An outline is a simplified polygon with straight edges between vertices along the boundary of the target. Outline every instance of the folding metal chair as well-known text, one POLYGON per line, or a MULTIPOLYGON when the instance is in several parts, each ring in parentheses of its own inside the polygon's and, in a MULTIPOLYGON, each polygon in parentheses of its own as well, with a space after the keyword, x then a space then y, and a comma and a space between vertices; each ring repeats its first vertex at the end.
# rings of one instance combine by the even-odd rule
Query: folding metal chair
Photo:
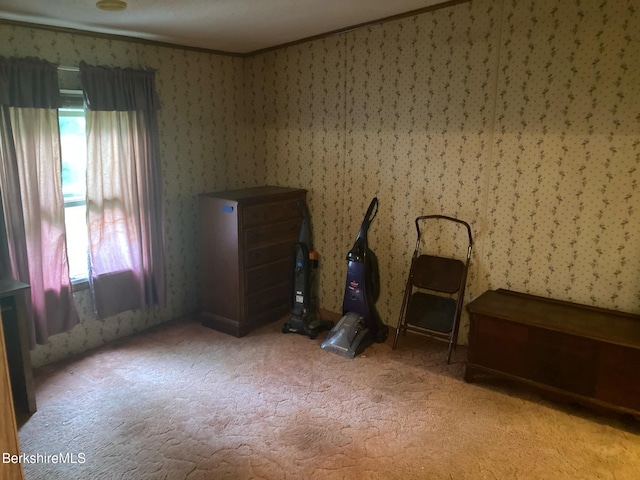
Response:
POLYGON ((428 215, 416 217, 417 241, 413 256, 392 349, 396 348, 400 332, 404 335, 409 331, 449 341, 447 363, 450 363, 451 354, 456 345, 467 277, 473 243, 470 225, 465 222, 451 217, 440 215, 428 215), (468 244, 465 261, 451 257, 431 255, 423 253, 424 236, 427 224, 433 221, 454 222, 467 228, 468 244))

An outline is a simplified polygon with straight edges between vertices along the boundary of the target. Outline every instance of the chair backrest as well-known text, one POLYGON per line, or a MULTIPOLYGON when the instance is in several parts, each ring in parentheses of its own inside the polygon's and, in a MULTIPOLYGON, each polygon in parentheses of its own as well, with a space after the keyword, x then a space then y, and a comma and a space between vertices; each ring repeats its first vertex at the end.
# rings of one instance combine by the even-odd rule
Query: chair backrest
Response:
POLYGON ((464 280, 465 264, 460 260, 428 255, 420 255, 414 261, 412 272, 412 282, 416 287, 446 293, 455 293, 461 288, 461 284, 464 280))
POLYGON ((452 217, 441 215, 426 215, 417 217, 415 221, 417 233, 417 240, 413 258, 410 280, 416 287, 451 294, 463 291, 473 243, 471 229, 468 223, 452 217), (427 229, 426 225, 430 220, 448 222, 463 227, 466 231, 468 242, 464 253, 467 258, 461 259, 453 258, 454 251, 443 254, 431 252, 427 253, 422 251, 422 246, 427 229))

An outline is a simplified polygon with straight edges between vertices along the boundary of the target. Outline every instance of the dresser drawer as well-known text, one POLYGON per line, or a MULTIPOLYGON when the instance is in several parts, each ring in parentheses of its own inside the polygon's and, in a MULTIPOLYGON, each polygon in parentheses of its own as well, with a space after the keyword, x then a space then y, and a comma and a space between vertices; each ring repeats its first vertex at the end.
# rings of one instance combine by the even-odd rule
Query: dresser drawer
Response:
POLYGON ((252 248, 267 243, 272 243, 288 241, 292 244, 298 239, 300 231, 301 223, 301 219, 296 219, 278 223, 266 225, 261 227, 257 227, 245 230, 244 235, 244 242, 245 248, 252 248))
POLYGON ((244 227, 252 227, 272 223, 276 223, 290 219, 297 219, 302 217, 297 208, 296 203, 300 199, 289 200, 258 205, 248 206, 243 210, 243 218, 242 223, 244 227))
POLYGON ((282 283, 257 293, 247 295, 246 306, 246 314, 249 318, 258 316, 263 313, 288 305, 288 301, 289 287, 288 283, 282 283))
POLYGON ((288 240, 277 244, 246 250, 244 256, 244 263, 245 269, 251 268, 285 258, 290 260, 292 256, 292 245, 297 240, 288 240))
POLYGON ((290 281, 292 258, 286 257, 284 259, 251 269, 245 271, 245 291, 250 294, 260 291, 273 285, 290 281))

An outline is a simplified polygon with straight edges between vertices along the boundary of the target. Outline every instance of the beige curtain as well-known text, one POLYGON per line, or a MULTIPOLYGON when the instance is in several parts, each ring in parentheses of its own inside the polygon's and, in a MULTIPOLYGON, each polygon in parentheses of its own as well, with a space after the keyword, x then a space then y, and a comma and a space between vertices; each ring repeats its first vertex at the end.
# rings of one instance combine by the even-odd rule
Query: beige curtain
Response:
POLYGON ((91 66, 80 64, 81 78, 88 108, 87 113, 88 156, 87 173, 87 202, 92 288, 97 315, 102 318, 128 310, 145 308, 152 305, 165 306, 164 239, 162 197, 158 134, 156 116, 158 104, 154 86, 154 72, 91 66))
POLYGON ((61 183, 60 143, 57 116, 58 92, 56 66, 37 59, 0 59, 0 99, 2 114, 0 121, 0 185, 6 230, 11 277, 30 285, 34 322, 31 326, 32 341, 42 344, 47 343, 48 336, 70 330, 79 320, 73 304, 68 269, 65 235, 64 204, 61 183))
POLYGON ((87 167, 87 196, 89 239, 92 279, 95 294, 96 310, 102 318, 127 310, 139 309, 145 306, 144 283, 145 260, 141 244, 144 233, 144 226, 138 218, 140 203, 137 193, 138 174, 136 158, 139 157, 135 112, 102 112, 87 111, 88 156, 91 160, 87 167))

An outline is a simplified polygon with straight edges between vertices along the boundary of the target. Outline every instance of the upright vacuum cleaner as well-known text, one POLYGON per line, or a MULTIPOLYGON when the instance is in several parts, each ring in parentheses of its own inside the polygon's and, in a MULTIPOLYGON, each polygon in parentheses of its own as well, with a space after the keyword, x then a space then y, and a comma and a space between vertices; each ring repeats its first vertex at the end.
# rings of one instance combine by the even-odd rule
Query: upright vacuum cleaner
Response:
POLYGON ((342 309, 343 316, 334 328, 330 331, 322 344, 322 348, 348 358, 352 358, 361 353, 374 342, 381 343, 386 340, 388 333, 388 328, 381 320, 375 306, 380 292, 379 272, 377 259, 373 251, 368 248, 367 232, 378 211, 378 199, 374 197, 369 206, 353 246, 346 256, 348 263, 346 283, 342 309))
POLYGON ((299 199, 296 205, 303 218, 298 242, 293 245, 292 252, 292 263, 289 299, 292 317, 282 325, 282 333, 297 333, 315 339, 320 331, 329 330, 334 326, 332 321, 323 321, 319 316, 315 299, 313 293, 313 277, 318 265, 318 254, 312 249, 311 238, 310 216, 306 203, 299 199))

